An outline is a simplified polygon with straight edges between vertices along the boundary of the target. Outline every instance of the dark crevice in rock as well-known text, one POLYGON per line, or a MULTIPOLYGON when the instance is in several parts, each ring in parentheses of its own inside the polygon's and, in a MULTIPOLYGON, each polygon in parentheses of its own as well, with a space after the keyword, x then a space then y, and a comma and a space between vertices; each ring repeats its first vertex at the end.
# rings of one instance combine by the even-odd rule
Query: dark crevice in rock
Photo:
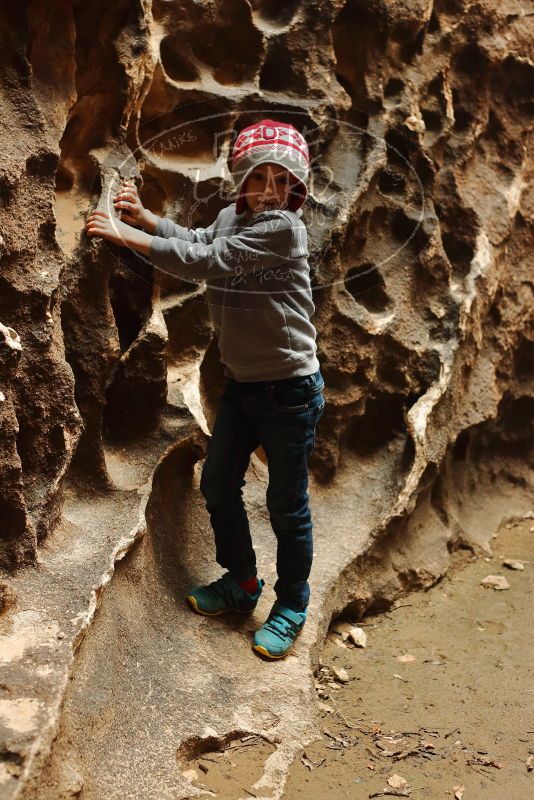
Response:
POLYGON ((346 446, 362 457, 370 456, 386 446, 389 441, 400 434, 406 436, 405 412, 407 405, 411 405, 411 400, 399 395, 385 395, 377 398, 368 398, 365 402, 364 412, 359 416, 354 416, 347 427, 345 432, 344 439, 346 446))
POLYGON ((390 77, 384 89, 384 97, 390 97, 399 95, 404 89, 405 85, 404 81, 400 78, 394 77, 390 77))
POLYGON ((384 311, 391 305, 391 301, 387 294, 384 281, 379 271, 375 265, 371 263, 366 263, 348 270, 345 277, 344 283, 347 290, 356 301, 372 313, 379 313, 384 311))
POLYGON ((386 167, 385 169, 380 171, 378 178, 378 186, 381 192, 388 194, 397 192, 402 193, 406 186, 406 181, 404 176, 386 167))
POLYGON ((301 4, 302 0, 287 0, 287 2, 281 3, 276 0, 251 0, 252 7, 259 17, 269 23, 270 25, 283 27, 289 24, 297 11, 301 4))
POLYGON ((170 78, 179 82, 193 82, 199 80, 200 75, 196 66, 184 54, 182 50, 184 43, 180 38, 176 38, 172 36, 168 36, 161 40, 160 49, 161 59, 164 70, 170 78))
POLYGON ((260 74, 260 89, 268 91, 292 94, 297 91, 302 94, 306 89, 306 74, 299 62, 295 61, 290 48, 282 41, 277 38, 270 46, 266 55, 260 74))
POLYGON ((194 736, 182 742, 177 751, 177 756, 182 762, 186 763, 195 759, 204 754, 218 752, 222 752, 230 743, 248 736, 258 736, 259 734, 244 730, 234 730, 227 733, 221 736, 205 736, 207 737, 194 736))
POLYGON ((140 259, 134 259, 136 255, 127 252, 121 256, 120 263, 110 276, 109 287, 111 304, 118 332, 120 345, 123 352, 127 350, 137 337, 143 325, 147 320, 151 312, 152 283, 149 279, 152 275, 153 269, 151 265, 140 259), (145 274, 140 273, 144 267, 145 274))

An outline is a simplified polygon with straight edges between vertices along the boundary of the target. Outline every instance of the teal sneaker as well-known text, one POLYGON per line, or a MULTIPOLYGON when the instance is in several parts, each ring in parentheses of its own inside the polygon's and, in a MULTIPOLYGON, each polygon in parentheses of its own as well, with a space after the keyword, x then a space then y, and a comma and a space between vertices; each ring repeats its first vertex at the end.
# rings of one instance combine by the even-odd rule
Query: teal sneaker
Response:
POLYGON ((265 581, 259 579, 256 593, 250 594, 240 586, 237 580, 230 572, 226 572, 223 576, 207 585, 195 588, 186 598, 191 607, 198 613, 210 616, 218 615, 232 610, 249 613, 255 609, 265 581))
POLYGON ((269 614, 267 621, 255 632, 253 640, 253 649, 263 655, 274 659, 281 658, 287 654, 306 621, 307 611, 297 612, 284 606, 278 602, 275 602, 269 614))

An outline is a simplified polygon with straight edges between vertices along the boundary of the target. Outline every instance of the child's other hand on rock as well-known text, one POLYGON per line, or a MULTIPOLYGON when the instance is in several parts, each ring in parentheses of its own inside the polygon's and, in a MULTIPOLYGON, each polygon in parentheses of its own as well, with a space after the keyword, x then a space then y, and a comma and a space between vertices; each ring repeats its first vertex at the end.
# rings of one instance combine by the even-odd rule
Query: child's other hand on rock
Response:
POLYGON ((116 218, 112 219, 103 211, 96 210, 91 213, 86 222, 85 229, 88 236, 99 236, 118 245, 128 246, 127 239, 128 235, 132 233, 132 228, 126 223, 116 218))
POLYGON ((115 210, 122 213, 121 218, 122 221, 129 224, 144 227, 148 218, 147 211, 142 204, 139 198, 136 185, 130 180, 124 180, 119 191, 113 198, 115 210))

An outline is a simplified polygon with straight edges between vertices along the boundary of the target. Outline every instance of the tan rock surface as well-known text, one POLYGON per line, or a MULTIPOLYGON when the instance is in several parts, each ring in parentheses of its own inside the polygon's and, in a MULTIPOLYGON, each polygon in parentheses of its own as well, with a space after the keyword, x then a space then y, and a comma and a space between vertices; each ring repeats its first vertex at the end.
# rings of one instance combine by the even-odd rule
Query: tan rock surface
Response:
MULTIPOLYGON (((0 212, 0 635, 0 789, 7 798, 186 798, 198 793, 187 777, 191 757, 256 733, 265 741, 257 797, 280 797, 291 759, 316 737, 317 713, 313 675, 330 619, 346 609, 355 617, 387 605, 412 586, 429 586, 447 570, 450 550, 462 543, 486 553, 501 518, 530 511, 533 384, 532 18, 521 3, 397 3, 320 0, 149 3, 48 3, 9 4, 2 18, 0 212), (269 591, 247 625, 202 619, 188 612, 181 598, 191 582, 216 575, 209 523, 197 483, 223 376, 201 289, 154 276, 148 263, 83 235, 84 220, 93 207, 107 208, 118 179, 136 174, 145 206, 187 225, 206 224, 232 199, 227 163, 232 129, 265 115, 284 117, 307 134, 314 176, 306 209, 320 359, 327 401, 310 466, 310 490, 316 546, 311 615, 293 654, 278 665, 261 662, 250 650, 250 632, 268 609, 269 591)), ((259 448, 247 476, 245 495, 263 574, 273 586, 273 536, 264 506, 267 470, 259 448)))

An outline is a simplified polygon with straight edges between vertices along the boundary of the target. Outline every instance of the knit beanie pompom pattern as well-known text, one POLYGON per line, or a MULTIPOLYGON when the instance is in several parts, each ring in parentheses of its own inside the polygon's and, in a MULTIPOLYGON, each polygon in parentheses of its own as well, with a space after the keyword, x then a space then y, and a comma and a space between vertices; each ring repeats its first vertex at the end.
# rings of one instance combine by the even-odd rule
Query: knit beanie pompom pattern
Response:
POLYGON ((236 203, 236 213, 240 214, 246 209, 245 186, 246 179, 256 166, 263 163, 275 163, 287 169, 296 180, 291 189, 288 200, 288 208, 296 212, 305 202, 307 195, 307 182, 309 174, 309 153, 306 139, 293 125, 269 119, 264 119, 241 130, 235 141, 232 151, 231 166, 231 173, 239 193, 236 203))

